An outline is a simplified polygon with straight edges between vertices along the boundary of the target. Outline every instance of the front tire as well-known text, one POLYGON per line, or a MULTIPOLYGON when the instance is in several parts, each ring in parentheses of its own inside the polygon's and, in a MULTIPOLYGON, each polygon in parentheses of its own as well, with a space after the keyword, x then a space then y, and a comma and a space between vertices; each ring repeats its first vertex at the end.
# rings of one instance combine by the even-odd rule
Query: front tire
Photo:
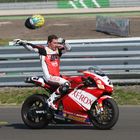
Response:
POLYGON ((106 98, 108 99, 103 100, 103 113, 102 111, 99 115, 98 112, 97 114, 96 107, 95 108, 96 104, 94 104, 91 106, 90 113, 90 118, 93 124, 96 128, 104 130, 107 129, 111 129, 116 123, 118 119, 119 115, 119 110, 117 105, 115 101, 111 98, 106 98))
POLYGON ((40 94, 35 94, 30 96, 24 101, 24 102, 22 106, 21 113, 22 119, 25 124, 26 125, 30 128, 36 129, 40 129, 45 127, 49 122, 50 121, 45 118, 47 118, 45 113, 43 114, 37 114, 36 112, 37 110, 41 111, 39 110, 44 111, 42 110, 47 111, 46 106, 47 106, 46 104, 46 100, 45 96, 44 96, 40 94))

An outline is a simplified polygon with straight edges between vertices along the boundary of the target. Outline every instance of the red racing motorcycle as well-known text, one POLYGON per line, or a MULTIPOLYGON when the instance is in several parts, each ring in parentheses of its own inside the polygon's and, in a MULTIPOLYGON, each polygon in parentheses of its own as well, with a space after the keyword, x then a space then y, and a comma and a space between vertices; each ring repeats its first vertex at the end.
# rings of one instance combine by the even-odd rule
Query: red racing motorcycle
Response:
MULTIPOLYGON (((29 128, 33 128, 38 129, 43 128, 47 125, 52 124, 64 123, 69 124, 79 124, 93 126, 97 128, 98 129, 111 129, 116 123, 118 119, 119 115, 119 111, 118 107, 116 103, 111 96, 113 92, 113 86, 111 82, 107 76, 99 69, 95 68, 89 68, 91 69, 85 71, 81 71, 82 74, 79 76, 62 76, 66 79, 69 80, 71 84, 71 88, 69 89, 68 93, 64 95, 59 99, 55 102, 55 103, 58 108, 59 109, 55 111, 50 109, 47 104, 47 99, 49 98, 48 94, 34 94, 28 97, 24 102, 22 106, 21 113, 22 119, 26 126, 27 125, 29 128)), ((26 82, 33 83, 39 86, 43 86, 47 91, 47 93, 53 93, 56 89, 58 87, 53 87, 47 83, 46 82, 42 84, 42 83, 44 79, 43 78, 35 77, 30 77, 28 78, 27 78, 26 82)))

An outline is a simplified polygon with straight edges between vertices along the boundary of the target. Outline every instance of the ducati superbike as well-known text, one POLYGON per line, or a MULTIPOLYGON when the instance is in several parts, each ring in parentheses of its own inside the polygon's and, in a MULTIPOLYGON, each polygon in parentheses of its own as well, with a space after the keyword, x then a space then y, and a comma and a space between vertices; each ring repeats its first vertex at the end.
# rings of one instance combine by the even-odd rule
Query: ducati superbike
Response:
POLYGON ((28 97, 24 102, 22 106, 21 113, 22 119, 25 124, 26 125, 30 128, 38 129, 43 128, 47 125, 52 124, 62 123, 71 124, 76 124, 87 125, 95 127, 98 129, 111 129, 116 123, 118 119, 119 115, 119 110, 117 105, 113 98, 111 96, 113 92, 113 85, 110 80, 100 69, 96 68, 91 68, 89 69, 84 71, 80 71, 82 75, 76 76, 64 76, 62 77, 66 79, 71 83, 71 87, 67 93, 57 100, 56 100, 54 104, 56 105, 58 109, 56 110, 52 110, 52 109, 48 107, 47 101, 49 97, 49 94, 51 94, 55 91, 57 87, 52 86, 47 83, 43 78, 39 77, 27 77, 26 82, 30 83, 34 83, 35 85, 44 87, 47 91, 46 94, 34 94, 28 97))

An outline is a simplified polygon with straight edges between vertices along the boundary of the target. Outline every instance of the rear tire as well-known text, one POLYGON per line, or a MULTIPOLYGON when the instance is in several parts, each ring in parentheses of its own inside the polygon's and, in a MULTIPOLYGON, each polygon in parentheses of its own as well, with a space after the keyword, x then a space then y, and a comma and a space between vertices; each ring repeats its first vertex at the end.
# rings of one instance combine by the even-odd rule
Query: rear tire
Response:
POLYGON ((47 120, 46 114, 38 114, 37 115, 36 110, 42 110, 47 111, 46 97, 40 94, 35 94, 33 95, 32 95, 25 100, 22 106, 21 113, 22 119, 25 124, 26 125, 30 128, 36 129, 40 129, 45 127, 49 122, 49 120, 47 120))
POLYGON ((104 110, 101 114, 97 114, 95 107, 95 104, 93 104, 90 110, 90 115, 89 115, 93 124, 96 128, 104 130, 107 129, 111 129, 116 123, 118 119, 119 115, 119 110, 117 105, 115 101, 111 98, 108 98, 103 101, 103 106, 104 110))

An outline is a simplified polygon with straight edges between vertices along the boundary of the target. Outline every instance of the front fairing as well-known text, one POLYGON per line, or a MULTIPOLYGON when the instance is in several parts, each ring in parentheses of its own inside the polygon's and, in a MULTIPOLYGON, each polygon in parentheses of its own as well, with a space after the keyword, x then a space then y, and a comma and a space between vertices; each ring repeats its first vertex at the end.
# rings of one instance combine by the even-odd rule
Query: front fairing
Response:
POLYGON ((89 77, 93 78, 96 83, 98 88, 108 92, 112 92, 113 90, 113 85, 109 78, 106 74, 104 74, 102 70, 96 67, 93 67, 83 72, 85 76, 85 77, 89 77))
MULTIPOLYGON (((110 92, 110 94, 113 90, 113 86, 109 79, 101 70, 97 69, 91 70, 92 69, 83 72, 84 75, 82 76, 75 76, 65 77, 65 79, 69 80, 73 89, 70 90, 68 94, 64 96, 57 102, 59 106, 60 102, 63 106, 63 112, 62 116, 68 120, 70 120, 83 123, 90 124, 90 119, 87 113, 88 109, 89 111, 90 109, 94 102, 95 102, 103 96, 105 92, 110 92), (81 88, 78 88, 77 84, 78 85, 83 82, 82 79, 82 77, 86 77, 84 78, 90 77, 94 79, 97 85, 96 87, 86 86, 81 86, 81 88)), ((100 99, 99 101, 101 101, 100 99)))

